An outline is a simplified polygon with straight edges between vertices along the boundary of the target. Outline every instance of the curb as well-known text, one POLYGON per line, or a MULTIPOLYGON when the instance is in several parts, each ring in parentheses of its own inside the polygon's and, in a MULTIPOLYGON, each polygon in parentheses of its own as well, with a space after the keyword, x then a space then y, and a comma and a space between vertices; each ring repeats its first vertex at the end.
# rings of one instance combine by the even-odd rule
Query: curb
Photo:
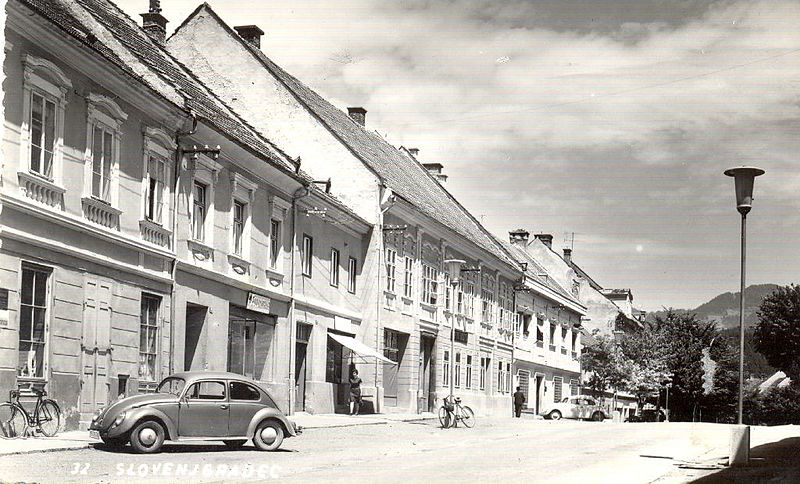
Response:
POLYGON ((36 449, 24 450, 8 452, 0 452, 0 459, 6 456, 29 454, 38 453, 43 453, 59 451, 75 450, 79 450, 91 447, 93 443, 87 442, 86 444, 79 446, 72 446, 56 447, 44 449, 36 449))

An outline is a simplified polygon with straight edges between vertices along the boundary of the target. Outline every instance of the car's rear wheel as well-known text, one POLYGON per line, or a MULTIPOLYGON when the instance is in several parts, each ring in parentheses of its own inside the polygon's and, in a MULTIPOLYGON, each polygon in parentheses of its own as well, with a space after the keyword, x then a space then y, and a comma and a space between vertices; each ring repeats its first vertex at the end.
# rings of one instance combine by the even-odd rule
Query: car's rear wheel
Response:
POLYGON ((273 451, 278 449, 282 443, 284 438, 284 431, 282 425, 278 422, 274 420, 264 420, 256 428, 253 438, 254 445, 260 450, 269 451, 273 451))
POLYGON ((165 431, 162 425, 158 421, 148 420, 140 423, 135 426, 131 432, 130 437, 130 444, 137 453, 157 453, 161 448, 165 438, 165 431))
POLYGON ((597 411, 593 413, 592 418, 593 421, 602 421, 604 420, 604 416, 602 412, 598 411, 597 411))
POLYGON ((556 410, 552 411, 551 411, 549 415, 548 415, 551 420, 558 420, 562 419, 562 415, 560 411, 556 410))
POLYGON ((247 441, 245 440, 225 440, 224 443, 229 449, 236 449, 241 447, 244 446, 247 441))

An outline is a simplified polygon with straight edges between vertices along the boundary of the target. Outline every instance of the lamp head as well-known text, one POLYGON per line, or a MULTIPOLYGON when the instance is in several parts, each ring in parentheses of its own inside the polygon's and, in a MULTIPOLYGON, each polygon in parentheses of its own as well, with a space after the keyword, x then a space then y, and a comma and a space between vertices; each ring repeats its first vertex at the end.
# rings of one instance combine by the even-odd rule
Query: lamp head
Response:
POLYGON ((765 170, 755 167, 742 166, 729 169, 723 173, 727 176, 734 177, 737 209, 742 215, 746 215, 752 209, 753 190, 755 177, 765 174, 765 170))
POLYGON ((460 275, 462 266, 467 262, 459 259, 450 259, 443 262, 446 264, 447 270, 450 275, 451 284, 456 285, 460 280, 460 275))

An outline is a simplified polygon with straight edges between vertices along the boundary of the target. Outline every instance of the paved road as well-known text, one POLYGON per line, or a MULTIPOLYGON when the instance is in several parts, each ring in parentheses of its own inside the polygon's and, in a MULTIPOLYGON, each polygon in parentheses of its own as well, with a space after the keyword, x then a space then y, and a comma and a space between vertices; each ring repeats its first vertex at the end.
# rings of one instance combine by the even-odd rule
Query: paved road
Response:
POLYGON ((481 419, 474 429, 441 429, 432 421, 307 430, 301 437, 285 441, 283 451, 272 453, 259 452, 250 446, 232 452, 220 444, 197 445, 183 444, 167 446, 161 454, 144 456, 110 451, 100 446, 89 449, 0 457, 0 478, 5 481, 72 482, 153 482, 160 481, 215 482, 271 479, 347 481, 456 479, 470 481, 495 479, 542 482, 651 482, 672 469, 676 459, 689 459, 727 442, 728 428, 709 424, 638 424, 500 419, 481 419))

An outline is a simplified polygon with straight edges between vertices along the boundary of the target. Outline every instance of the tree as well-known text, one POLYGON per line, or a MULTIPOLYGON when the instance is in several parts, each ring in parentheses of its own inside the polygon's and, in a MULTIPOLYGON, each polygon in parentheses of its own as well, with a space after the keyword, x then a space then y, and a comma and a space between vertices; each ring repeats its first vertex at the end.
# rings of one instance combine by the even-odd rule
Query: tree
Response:
POLYGON ((794 381, 800 381, 800 324, 800 286, 792 284, 788 286, 779 287, 770 295, 764 298, 757 313, 759 321, 754 332, 754 342, 756 350, 765 356, 769 364, 781 370, 794 381))
POLYGON ((587 383, 594 395, 602 399, 605 392, 609 390, 615 390, 624 386, 630 372, 629 361, 624 355, 613 338, 605 335, 599 335, 596 330, 593 334, 594 341, 583 348, 581 359, 582 367, 589 374, 587 383))

